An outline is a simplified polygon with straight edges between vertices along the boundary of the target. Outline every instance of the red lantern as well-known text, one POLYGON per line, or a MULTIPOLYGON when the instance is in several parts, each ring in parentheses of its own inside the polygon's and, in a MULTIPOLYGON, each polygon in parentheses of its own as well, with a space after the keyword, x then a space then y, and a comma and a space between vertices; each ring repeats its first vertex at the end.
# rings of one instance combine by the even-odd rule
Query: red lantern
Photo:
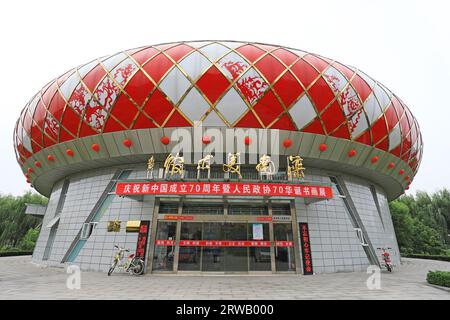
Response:
POLYGON ((327 145, 324 143, 320 145, 319 148, 321 152, 323 152, 327 150, 327 145))
POLYGON ((393 169, 395 167, 395 163, 394 162, 390 162, 388 165, 389 170, 390 169, 393 169))
POLYGON ((125 139, 123 142, 124 146, 128 148, 130 148, 132 145, 132 141, 129 139, 125 139))
POLYGON ((399 171, 399 175, 403 175, 405 171, 403 170, 405 169, 400 169, 399 171))
POLYGON ((246 136, 244 140, 244 142, 247 146, 248 145, 251 143, 251 138, 248 136, 246 136))
POLYGON ((405 175, 405 180, 409 180, 410 178, 410 176, 408 174, 406 177, 405 175))
POLYGON ((41 163, 39 161, 35 161, 35 163, 34 163, 36 167, 40 167, 39 168, 41 167, 41 163))
POLYGON ((100 146, 98 144, 94 143, 91 147, 93 151, 98 152, 99 152, 100 148, 100 146))
POLYGON ((68 156, 73 157, 74 155, 74 153, 72 149, 68 149, 67 148, 66 153, 68 156))
POLYGON ((351 149, 348 153, 348 156, 351 157, 355 156, 357 152, 356 151, 355 149, 351 149))
POLYGON ((376 163, 378 161, 379 157, 378 156, 374 156, 371 158, 371 162, 374 163, 376 163))
POLYGON ((33 169, 30 167, 29 166, 28 171, 29 173, 33 173, 33 169))
POLYGON ((163 136, 160 140, 162 144, 167 145, 170 143, 170 139, 166 136, 163 136))
POLYGON ((202 143, 207 145, 207 143, 208 145, 211 141, 209 136, 203 136, 202 139, 202 143))
POLYGON ((286 149, 287 148, 291 147, 292 145, 292 140, 287 138, 283 141, 283 144, 286 149))
POLYGON ((53 155, 48 155, 47 157, 48 161, 53 162, 54 160, 54 159, 53 155))
POLYGON ((24 175, 28 180, 30 176, 29 175, 29 174, 25 173, 27 174, 24 175))

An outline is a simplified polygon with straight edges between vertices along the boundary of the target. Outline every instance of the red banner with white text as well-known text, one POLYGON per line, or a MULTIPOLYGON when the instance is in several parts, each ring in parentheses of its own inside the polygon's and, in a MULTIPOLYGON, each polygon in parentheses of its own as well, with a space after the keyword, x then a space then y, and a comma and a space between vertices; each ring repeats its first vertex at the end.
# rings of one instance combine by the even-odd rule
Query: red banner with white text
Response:
POLYGON ((143 195, 147 194, 164 195, 217 195, 240 196, 272 196, 295 197, 317 198, 330 199, 333 195, 331 186, 320 186, 296 184, 260 183, 226 182, 119 182, 116 187, 116 194, 121 196, 126 195, 143 195))

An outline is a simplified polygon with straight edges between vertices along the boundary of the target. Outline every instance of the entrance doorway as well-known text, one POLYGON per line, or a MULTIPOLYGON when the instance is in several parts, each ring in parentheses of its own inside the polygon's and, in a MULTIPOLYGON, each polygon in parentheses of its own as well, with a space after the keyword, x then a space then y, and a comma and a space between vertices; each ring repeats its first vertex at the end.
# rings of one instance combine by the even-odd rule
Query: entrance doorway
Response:
POLYGON ((298 251, 298 240, 293 229, 294 222, 290 214, 290 203, 278 205, 278 209, 283 206, 286 211, 273 211, 270 203, 263 206, 251 206, 239 204, 220 204, 216 203, 208 205, 203 204, 181 203, 176 205, 163 202, 157 215, 154 240, 152 239, 153 252, 151 264, 151 272, 206 272, 229 273, 270 272, 296 272, 299 259, 298 251), (170 207, 173 214, 164 212, 170 207))

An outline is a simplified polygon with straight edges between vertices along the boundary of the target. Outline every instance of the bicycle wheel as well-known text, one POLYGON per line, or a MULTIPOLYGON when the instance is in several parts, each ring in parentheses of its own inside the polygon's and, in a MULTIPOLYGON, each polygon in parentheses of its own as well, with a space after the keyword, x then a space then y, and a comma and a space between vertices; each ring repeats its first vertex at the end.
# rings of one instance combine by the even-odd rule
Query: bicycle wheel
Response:
POLYGON ((132 269, 132 273, 135 275, 142 275, 144 271, 144 263, 141 259, 137 259, 134 261, 134 265, 132 269))
POLYGON ((108 272, 108 276, 110 276, 114 270, 116 266, 118 261, 116 259, 111 266, 108 272))

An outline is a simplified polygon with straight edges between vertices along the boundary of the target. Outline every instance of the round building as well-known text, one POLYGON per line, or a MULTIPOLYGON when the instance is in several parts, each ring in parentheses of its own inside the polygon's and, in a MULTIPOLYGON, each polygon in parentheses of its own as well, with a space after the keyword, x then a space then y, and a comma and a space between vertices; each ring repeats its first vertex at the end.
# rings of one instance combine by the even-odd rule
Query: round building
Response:
POLYGON ((25 106, 15 126, 14 143, 17 160, 28 182, 50 200, 46 208, 28 207, 28 213, 43 216, 42 228, 33 255, 33 262, 53 266, 78 265, 84 270, 108 271, 115 252, 114 245, 125 247, 144 260, 146 273, 283 273, 306 274, 365 270, 370 265, 380 265, 382 247, 388 249, 396 265, 401 259, 387 202, 403 194, 413 180, 421 160, 423 145, 418 123, 404 103, 387 88, 358 69, 319 55, 275 45, 229 41, 195 41, 162 44, 133 49, 90 61, 69 71, 45 85, 25 106))

